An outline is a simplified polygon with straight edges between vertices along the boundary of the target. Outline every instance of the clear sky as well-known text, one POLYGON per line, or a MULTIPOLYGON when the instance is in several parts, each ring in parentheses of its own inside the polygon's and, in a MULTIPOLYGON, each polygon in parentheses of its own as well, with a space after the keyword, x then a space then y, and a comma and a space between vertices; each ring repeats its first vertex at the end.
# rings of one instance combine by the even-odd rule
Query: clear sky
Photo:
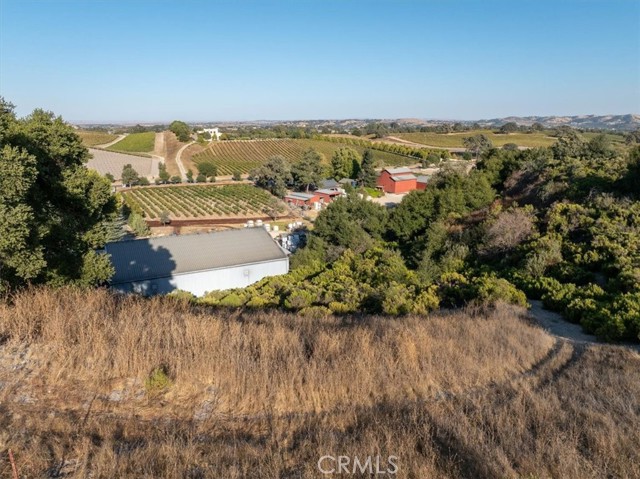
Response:
POLYGON ((193 0, 0 0, 0 94, 16 105, 20 116, 38 106, 53 111, 70 121, 117 122, 249 120, 261 119, 390 118, 482 119, 508 116, 640 113, 640 0, 368 0, 197 1, 193 0))

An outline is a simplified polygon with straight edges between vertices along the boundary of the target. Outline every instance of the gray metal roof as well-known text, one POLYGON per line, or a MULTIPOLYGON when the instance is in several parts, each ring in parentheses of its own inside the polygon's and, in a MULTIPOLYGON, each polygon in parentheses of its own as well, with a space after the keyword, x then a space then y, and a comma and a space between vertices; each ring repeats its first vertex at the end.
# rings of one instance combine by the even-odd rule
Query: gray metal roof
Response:
POLYGON ((417 182, 422 183, 428 183, 430 179, 430 176, 422 175, 417 177, 417 182))
POLYGON ((285 198, 292 198, 304 200, 308 200, 312 199, 316 196, 315 194, 298 192, 293 192, 286 195, 285 198))
POLYGON ((338 182, 334 179, 326 179, 321 182, 321 187, 327 189, 332 188, 338 186, 338 182))
POLYGON ((399 167, 395 168, 386 168, 385 171, 392 175, 404 174, 411 173, 410 169, 406 167, 399 167))
POLYGON ((318 193, 333 196, 343 194, 339 191, 330 189, 320 189, 315 192, 316 193, 318 193))
POLYGON ((265 229, 261 227, 255 227, 200 234, 161 237, 108 243, 105 248, 116 271, 110 283, 115 284, 166 277, 179 274, 275 260, 286 258, 287 254, 280 248, 265 229))
POLYGON ((403 174, 399 175, 394 175, 390 178, 394 181, 405 181, 414 180, 417 178, 412 174, 403 174))

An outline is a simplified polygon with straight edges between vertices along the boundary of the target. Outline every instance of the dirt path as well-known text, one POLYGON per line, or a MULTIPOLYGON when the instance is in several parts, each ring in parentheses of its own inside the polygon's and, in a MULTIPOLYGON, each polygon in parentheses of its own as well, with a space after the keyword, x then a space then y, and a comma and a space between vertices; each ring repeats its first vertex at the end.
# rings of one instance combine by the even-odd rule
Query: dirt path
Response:
POLYGON ((191 145, 195 143, 194 141, 191 142, 186 144, 182 147, 181 147, 176 156, 176 163, 180 172, 180 176, 181 176, 183 180, 186 180, 186 173, 187 173, 183 163, 182 164, 181 157, 182 153, 191 145))
POLYGON ((114 140, 108 143, 100 145, 96 145, 93 147, 98 148, 103 148, 101 149, 107 148, 117 143, 126 137, 129 134, 121 134, 114 140))
POLYGON ((384 139, 386 139, 388 143, 398 143, 409 146, 417 148, 430 148, 434 149, 447 150, 454 153, 463 153, 468 150, 464 148, 454 147, 441 147, 417 143, 397 137, 389 136, 384 139))
POLYGON ((585 333, 580 325, 568 322, 558 313, 544 309, 541 301, 537 300, 529 300, 532 306, 529 312, 530 316, 536 320, 541 326, 551 334, 561 339, 564 339, 579 345, 594 344, 626 347, 634 350, 640 353, 640 345, 628 343, 620 344, 611 344, 603 342, 591 334, 585 333))

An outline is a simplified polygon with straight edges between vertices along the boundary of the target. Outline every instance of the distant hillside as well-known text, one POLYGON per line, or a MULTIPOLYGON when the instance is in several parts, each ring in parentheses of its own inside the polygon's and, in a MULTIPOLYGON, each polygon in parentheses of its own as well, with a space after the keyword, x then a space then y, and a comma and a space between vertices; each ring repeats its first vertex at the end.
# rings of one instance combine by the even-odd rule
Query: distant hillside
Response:
POLYGON ((489 126, 498 126, 508 122, 515 122, 520 125, 524 125, 528 126, 534 123, 540 123, 546 127, 552 128, 562 126, 567 126, 584 129, 605 129, 623 131, 628 131, 640 128, 640 115, 634 114, 628 114, 624 115, 593 115, 571 116, 545 116, 509 117, 484 120, 480 120, 478 123, 489 126))

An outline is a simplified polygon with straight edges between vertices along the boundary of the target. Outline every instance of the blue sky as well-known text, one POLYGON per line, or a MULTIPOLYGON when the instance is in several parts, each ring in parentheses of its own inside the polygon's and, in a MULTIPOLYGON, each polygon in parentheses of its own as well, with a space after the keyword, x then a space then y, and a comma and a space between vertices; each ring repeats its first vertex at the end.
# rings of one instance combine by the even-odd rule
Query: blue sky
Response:
POLYGON ((636 0, 459 0, 338 0, 225 1, 165 0, 0 0, 0 94, 16 105, 20 116, 39 106, 53 111, 70 121, 114 122, 189 121, 337 118, 399 118, 476 119, 508 116, 640 113, 640 3, 636 0))

